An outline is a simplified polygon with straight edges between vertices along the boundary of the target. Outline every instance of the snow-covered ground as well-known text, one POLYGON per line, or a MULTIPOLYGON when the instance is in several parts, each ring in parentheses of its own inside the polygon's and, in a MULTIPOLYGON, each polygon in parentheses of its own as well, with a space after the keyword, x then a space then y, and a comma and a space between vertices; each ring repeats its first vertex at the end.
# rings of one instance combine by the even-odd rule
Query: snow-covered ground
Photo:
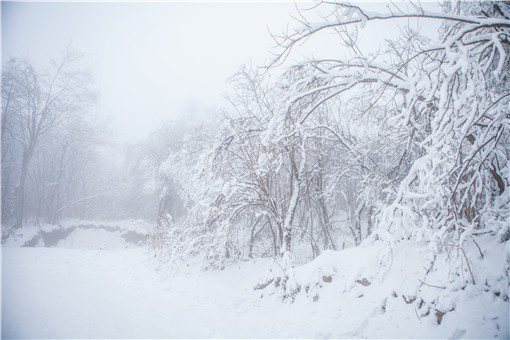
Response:
MULTIPOLYGON (((282 302, 279 288, 272 281, 265 289, 254 290, 254 285, 279 274, 280 267, 270 259, 254 260, 230 264, 223 270, 198 271, 192 268, 181 274, 169 275, 157 261, 142 242, 134 243, 138 239, 122 237, 129 231, 143 235, 143 228, 136 223, 106 224, 85 223, 88 227, 79 227, 70 222, 62 229, 71 231, 59 234, 63 237, 50 247, 44 247, 42 236, 32 247, 20 247, 38 234, 28 227, 25 236, 20 234, 5 241, 2 250, 2 338, 272 338, 363 338, 509 338, 509 304, 491 291, 484 292, 474 288, 452 297, 456 308, 445 313, 439 325, 434 310, 427 315, 417 308, 417 302, 408 303, 421 269, 416 267, 422 259, 422 250, 403 244, 394 249, 390 269, 381 272, 378 268, 386 253, 378 244, 339 252, 327 252, 311 263, 297 268, 292 280, 303 287, 292 304, 289 299, 282 302), (306 281, 318 284, 305 289, 306 281)), ((485 258, 496 258, 495 268, 505 264, 509 250, 495 244, 486 248, 485 258)), ((441 288, 423 286, 422 296, 441 288)), ((481 275, 491 275, 489 269, 481 275)))

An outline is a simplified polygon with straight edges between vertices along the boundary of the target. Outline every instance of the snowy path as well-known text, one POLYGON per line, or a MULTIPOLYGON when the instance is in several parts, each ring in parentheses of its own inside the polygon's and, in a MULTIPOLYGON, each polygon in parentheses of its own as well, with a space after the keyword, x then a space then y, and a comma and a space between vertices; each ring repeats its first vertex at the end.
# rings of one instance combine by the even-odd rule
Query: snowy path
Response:
POLYGON ((193 284, 191 277, 184 278, 172 285, 162 279, 148 263, 148 255, 141 249, 114 251, 64 249, 53 248, 3 248, 3 269, 2 338, 110 338, 205 337, 242 336, 248 333, 261 336, 268 335, 264 329, 259 329, 252 319, 244 319, 242 313, 234 316, 231 312, 237 307, 230 301, 226 301, 219 295, 231 293, 230 300, 234 297, 231 291, 221 291, 221 285, 215 282, 216 296, 209 295, 207 283, 193 284))
MULTIPOLYGON (((233 266, 223 271, 191 274, 174 279, 166 278, 154 271, 147 251, 142 249, 105 250, 47 248, 17 248, 3 247, 2 338, 165 338, 274 337, 321 336, 320 328, 304 324, 301 318, 295 319, 289 311, 290 305, 277 306, 268 299, 260 299, 252 287, 263 268, 252 263, 241 264, 250 267, 248 271, 239 266, 233 266), (303 334, 303 328, 310 330, 303 334)), ((316 326, 328 320, 321 320, 316 326)))

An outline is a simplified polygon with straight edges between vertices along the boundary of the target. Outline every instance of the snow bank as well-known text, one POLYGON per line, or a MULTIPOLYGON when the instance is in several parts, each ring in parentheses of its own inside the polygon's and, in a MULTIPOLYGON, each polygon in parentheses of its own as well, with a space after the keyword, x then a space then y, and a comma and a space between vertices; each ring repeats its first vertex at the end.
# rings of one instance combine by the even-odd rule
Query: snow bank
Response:
POLYGON ((509 338, 508 266, 509 262, 508 242, 502 243, 487 236, 478 238, 465 252, 470 265, 464 263, 461 272, 465 274, 464 278, 453 277, 449 270, 455 249, 433 257, 428 244, 403 241, 390 248, 381 242, 340 251, 326 251, 312 262, 289 270, 275 263, 265 277, 255 288, 265 298, 275 301, 283 301, 302 306, 309 306, 314 302, 332 313, 340 312, 348 319, 349 331, 332 333, 334 337, 399 337, 409 338, 418 336, 428 338, 464 337, 473 338, 509 338), (470 269, 476 282, 465 283, 471 280, 470 269))

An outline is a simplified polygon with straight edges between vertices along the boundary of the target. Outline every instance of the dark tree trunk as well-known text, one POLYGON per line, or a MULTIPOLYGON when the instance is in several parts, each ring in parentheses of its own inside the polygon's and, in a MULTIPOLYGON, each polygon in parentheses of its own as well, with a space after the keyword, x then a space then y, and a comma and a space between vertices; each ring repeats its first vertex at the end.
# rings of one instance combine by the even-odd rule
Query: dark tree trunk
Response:
POLYGON ((35 139, 33 143, 28 148, 24 148, 23 153, 20 178, 19 184, 16 190, 16 219, 15 228, 20 229, 23 225, 23 221, 25 214, 24 209, 25 199, 25 191, 26 179, 28 174, 29 166, 30 161, 32 157, 35 144, 35 139))

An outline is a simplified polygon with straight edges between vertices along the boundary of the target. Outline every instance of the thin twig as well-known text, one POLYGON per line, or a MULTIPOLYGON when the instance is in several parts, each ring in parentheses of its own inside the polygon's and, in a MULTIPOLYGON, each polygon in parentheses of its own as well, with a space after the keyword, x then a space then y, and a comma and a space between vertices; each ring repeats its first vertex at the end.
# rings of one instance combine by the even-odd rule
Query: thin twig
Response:
POLYGON ((481 257, 483 260, 484 256, 477 242, 472 238, 473 243, 474 242, 478 249, 481 257))
POLYGON ((467 265, 469 271, 472 279, 473 284, 475 284, 475 280, 472 272, 471 269, 467 256, 462 248, 463 247, 459 247, 459 248, 462 252, 465 258, 467 265))
POLYGON ((419 279, 418 279, 422 284, 432 287, 442 289, 446 289, 446 287, 437 286, 428 284, 419 279))
POLYGON ((415 309, 415 313, 419 321, 421 322, 420 316, 419 318, 417 311, 415 306, 414 311, 415 309))

